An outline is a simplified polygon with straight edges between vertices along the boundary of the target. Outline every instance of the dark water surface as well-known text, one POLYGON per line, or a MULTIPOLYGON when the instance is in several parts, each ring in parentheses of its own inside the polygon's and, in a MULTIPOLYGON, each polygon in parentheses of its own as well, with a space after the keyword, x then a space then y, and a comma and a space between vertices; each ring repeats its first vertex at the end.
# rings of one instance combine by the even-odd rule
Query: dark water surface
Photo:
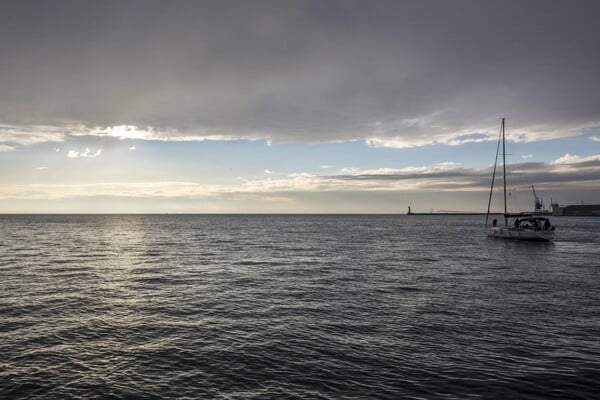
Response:
POLYGON ((56 215, 14 216, 0 216, 0 398, 360 398, 593 398, 600 388, 600 219, 556 218, 558 237, 552 244, 510 242, 484 238, 481 217, 385 216, 56 215))

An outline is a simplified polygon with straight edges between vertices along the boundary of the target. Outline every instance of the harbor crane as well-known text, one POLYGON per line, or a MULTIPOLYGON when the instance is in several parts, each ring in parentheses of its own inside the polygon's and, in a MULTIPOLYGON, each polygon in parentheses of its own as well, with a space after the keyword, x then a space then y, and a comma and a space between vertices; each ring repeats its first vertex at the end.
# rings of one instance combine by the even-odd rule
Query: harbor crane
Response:
POLYGON ((534 197, 534 212, 537 213, 542 213, 543 211, 543 201, 541 197, 537 196, 534 185, 531 185, 534 197))

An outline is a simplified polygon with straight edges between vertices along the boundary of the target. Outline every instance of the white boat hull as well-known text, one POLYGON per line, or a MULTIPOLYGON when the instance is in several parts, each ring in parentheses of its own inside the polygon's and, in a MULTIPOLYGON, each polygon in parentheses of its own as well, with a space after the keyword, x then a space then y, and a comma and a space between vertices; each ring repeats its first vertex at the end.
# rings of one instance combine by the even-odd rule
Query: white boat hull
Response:
POLYGON ((492 227, 487 229, 487 233, 488 237, 498 238, 502 239, 506 239, 530 241, 542 241, 546 242, 552 240, 554 235, 554 231, 550 230, 536 230, 538 231, 504 227, 492 227))

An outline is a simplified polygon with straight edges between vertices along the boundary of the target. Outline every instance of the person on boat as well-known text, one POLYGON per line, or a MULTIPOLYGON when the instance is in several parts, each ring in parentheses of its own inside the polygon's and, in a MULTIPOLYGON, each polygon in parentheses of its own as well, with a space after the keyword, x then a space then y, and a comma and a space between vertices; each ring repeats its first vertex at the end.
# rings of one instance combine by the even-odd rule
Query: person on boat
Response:
POLYGON ((539 230, 539 226, 538 221, 539 220, 535 219, 533 221, 533 229, 534 231, 538 231, 539 230))
POLYGON ((496 227, 497 225, 497 219, 493 219, 492 224, 493 227, 496 227))
POLYGON ((520 220, 517 218, 514 223, 514 227, 517 229, 519 229, 520 225, 520 220))
POLYGON ((544 230, 549 230, 551 225, 549 221, 550 220, 546 220, 544 223, 543 228, 544 226, 544 230))

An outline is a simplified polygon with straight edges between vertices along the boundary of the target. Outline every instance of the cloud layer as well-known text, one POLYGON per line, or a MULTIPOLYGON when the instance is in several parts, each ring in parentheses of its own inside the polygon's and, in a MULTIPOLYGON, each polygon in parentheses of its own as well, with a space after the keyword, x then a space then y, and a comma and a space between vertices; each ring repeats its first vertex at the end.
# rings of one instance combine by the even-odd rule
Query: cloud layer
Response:
POLYGON ((579 134, 585 128, 600 125, 600 70, 598 2, 496 1, 407 1, 369 1, 280 1, 162 2, 158 1, 88 2, 2 2, 0 11, 0 143, 21 145, 63 140, 66 133, 166 140, 264 138, 273 141, 319 142, 361 139, 374 146, 403 147, 433 143, 456 144, 492 139, 500 116, 508 116, 510 136, 516 140, 534 140, 579 134))
MULTIPOLYGON (((235 185, 205 184, 197 182, 126 182, 75 184, 0 184, 0 199, 56 199, 98 196, 145 198, 185 198, 189 199, 208 198, 231 200, 236 199, 286 200, 288 195, 296 193, 357 192, 404 192, 417 191, 440 192, 488 192, 491 178, 491 168, 478 169, 462 167, 454 163, 441 163, 436 165, 409 167, 400 169, 388 168, 365 170, 354 168, 344 168, 338 174, 318 175, 307 173, 294 173, 281 178, 269 177, 246 179, 235 185)), ((510 165, 509 190, 529 190, 529 184, 534 183, 539 190, 567 190, 596 189, 600 184, 600 154, 586 158, 568 154, 550 163, 526 162, 510 165)))

